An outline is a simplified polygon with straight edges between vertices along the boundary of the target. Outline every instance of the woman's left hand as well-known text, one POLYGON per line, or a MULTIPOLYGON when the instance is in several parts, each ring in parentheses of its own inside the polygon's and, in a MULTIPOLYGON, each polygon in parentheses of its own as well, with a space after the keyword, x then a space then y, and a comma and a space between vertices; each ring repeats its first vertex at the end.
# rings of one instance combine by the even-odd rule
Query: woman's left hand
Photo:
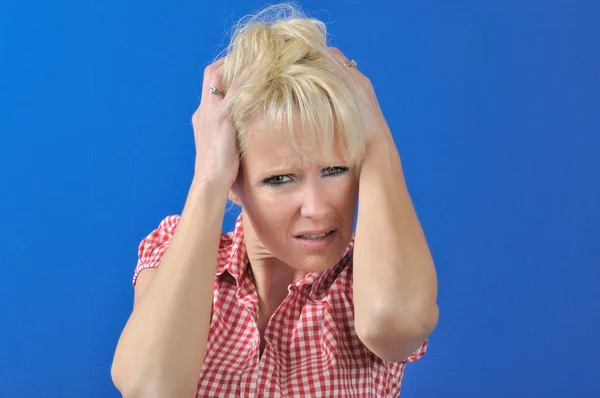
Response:
POLYGON ((381 143, 385 146, 391 144, 389 140, 393 141, 390 129, 379 104, 371 81, 355 67, 349 67, 345 64, 349 61, 338 48, 330 47, 330 51, 339 62, 339 65, 346 76, 348 76, 353 87, 361 114, 365 130, 369 139, 368 144, 377 143, 381 143))

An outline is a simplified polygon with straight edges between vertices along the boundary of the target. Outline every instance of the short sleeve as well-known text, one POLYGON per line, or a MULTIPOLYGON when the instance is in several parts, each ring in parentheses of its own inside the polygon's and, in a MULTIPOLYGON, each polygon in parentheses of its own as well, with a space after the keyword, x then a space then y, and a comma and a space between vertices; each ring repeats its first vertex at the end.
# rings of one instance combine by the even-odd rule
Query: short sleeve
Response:
POLYGON ((138 250, 138 260, 134 272, 132 284, 135 286, 139 274, 145 269, 158 267, 178 225, 180 216, 168 216, 161 221, 157 228, 148 235, 140 242, 138 250))
POLYGON ((404 363, 414 362, 422 358, 425 354, 426 353, 429 342, 428 338, 427 340, 423 341, 419 347, 408 357, 402 362, 406 362, 404 363))
POLYGON ((414 362, 423 357, 427 349, 428 344, 428 340, 424 340, 416 350, 404 360, 397 362, 382 361, 383 367, 387 375, 388 391, 396 391, 400 390, 401 385, 405 369, 407 363, 414 362))

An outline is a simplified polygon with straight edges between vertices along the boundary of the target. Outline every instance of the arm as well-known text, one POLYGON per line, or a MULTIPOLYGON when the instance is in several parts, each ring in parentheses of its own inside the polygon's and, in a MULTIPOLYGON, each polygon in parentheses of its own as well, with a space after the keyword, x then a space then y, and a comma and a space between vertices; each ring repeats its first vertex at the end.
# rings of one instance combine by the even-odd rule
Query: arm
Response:
POLYGON ((137 283, 134 309, 122 333, 115 354, 111 372, 114 383, 124 397, 194 397, 207 345, 218 249, 227 196, 227 188, 204 183, 192 185, 177 228, 158 268, 142 271, 147 275, 137 283))
MULTIPOLYGON (((231 110, 223 100, 220 93, 209 93, 209 87, 222 84, 225 58, 221 58, 205 69, 203 85, 203 95, 199 106, 192 117, 195 140, 196 156, 194 178, 179 222, 157 269, 143 271, 146 277, 138 279, 134 309, 123 331, 115 353, 111 374, 115 385, 126 398, 174 398, 195 396, 199 377, 204 360, 209 332, 218 251, 227 196, 239 171, 239 152, 236 146, 236 129, 231 117, 231 110)), ((228 95, 235 93, 242 83, 248 72, 229 86, 228 95)))
POLYGON ((360 110, 364 129, 370 132, 366 153, 360 167, 359 201, 353 263, 353 293, 356 333, 367 348, 382 359, 393 362, 406 360, 427 338, 437 323, 438 317, 436 272, 430 252, 407 189, 398 152, 370 80, 354 67, 348 67, 345 56, 337 48, 331 48, 332 53, 337 59, 340 72, 346 74, 355 91, 357 104, 360 110))
POLYGON ((437 323, 438 309, 436 304, 437 288, 436 273, 426 240, 411 201, 403 176, 400 159, 390 134, 390 141, 371 145, 364 160, 360 174, 359 205, 354 256, 354 300, 357 334, 369 349, 381 358, 391 361, 401 361, 408 357, 429 335, 437 323))

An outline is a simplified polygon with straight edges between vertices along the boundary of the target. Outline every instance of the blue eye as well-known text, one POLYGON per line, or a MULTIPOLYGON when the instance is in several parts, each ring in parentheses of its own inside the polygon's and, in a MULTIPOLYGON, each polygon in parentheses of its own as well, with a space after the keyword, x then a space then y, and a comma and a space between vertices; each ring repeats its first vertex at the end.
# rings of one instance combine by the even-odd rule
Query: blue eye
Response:
MULTIPOLYGON (((294 181, 294 175, 278 175, 274 176, 268 177, 262 180, 262 184, 266 186, 274 187, 278 187, 290 183, 294 181)), ((335 167, 328 167, 321 169, 321 175, 324 177, 332 177, 336 176, 341 175, 349 171, 348 167, 337 166, 335 167)))
POLYGON ((265 178, 262 182, 263 184, 269 186, 280 186, 285 184, 291 181, 291 177, 288 175, 278 175, 280 176, 276 176, 265 178))
POLYGON ((322 170, 322 175, 327 176, 335 176, 340 175, 345 173, 350 169, 347 167, 328 167, 323 169, 322 170))

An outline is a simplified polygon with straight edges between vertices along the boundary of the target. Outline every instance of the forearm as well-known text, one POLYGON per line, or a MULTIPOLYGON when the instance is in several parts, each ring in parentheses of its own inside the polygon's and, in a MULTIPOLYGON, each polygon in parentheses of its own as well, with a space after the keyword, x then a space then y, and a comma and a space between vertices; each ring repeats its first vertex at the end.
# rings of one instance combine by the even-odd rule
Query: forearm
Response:
POLYGON ((421 329, 425 333, 437 322, 437 308, 436 304, 437 288, 436 272, 430 252, 404 180, 400 158, 392 140, 370 148, 362 165, 360 177, 359 204, 354 255, 354 300, 357 328, 376 328, 396 332, 414 333, 418 340, 421 329))
POLYGON ((193 396, 204 358, 208 338, 218 249, 224 212, 227 198, 227 192, 212 185, 194 184, 190 190, 177 228, 159 266, 142 295, 136 302, 135 307, 120 339, 115 356, 115 371, 128 390, 150 397, 193 396))

